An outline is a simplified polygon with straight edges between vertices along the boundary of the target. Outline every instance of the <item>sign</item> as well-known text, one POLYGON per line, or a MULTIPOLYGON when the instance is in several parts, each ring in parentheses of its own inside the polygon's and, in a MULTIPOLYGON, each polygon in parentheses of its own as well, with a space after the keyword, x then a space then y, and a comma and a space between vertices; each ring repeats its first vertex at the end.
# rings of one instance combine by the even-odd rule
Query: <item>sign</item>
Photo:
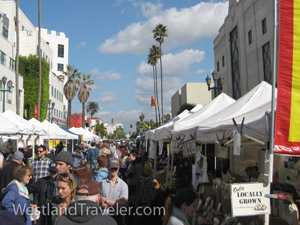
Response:
POLYGON ((263 196, 269 193, 268 188, 263 186, 263 183, 238 183, 236 184, 231 184, 231 203, 232 215, 233 217, 240 216, 248 216, 255 215, 270 214, 270 199, 263 196))
POLYGON ((300 13, 299 9, 300 5, 300 0, 281 0, 280 3, 279 22, 280 26, 279 31, 279 44, 278 67, 278 83, 277 88, 278 92, 277 99, 276 120, 275 131, 275 152, 279 154, 296 155, 300 156, 300 119, 299 115, 300 111, 300 87, 299 83, 300 77, 300 62, 299 58, 300 50, 300 13))

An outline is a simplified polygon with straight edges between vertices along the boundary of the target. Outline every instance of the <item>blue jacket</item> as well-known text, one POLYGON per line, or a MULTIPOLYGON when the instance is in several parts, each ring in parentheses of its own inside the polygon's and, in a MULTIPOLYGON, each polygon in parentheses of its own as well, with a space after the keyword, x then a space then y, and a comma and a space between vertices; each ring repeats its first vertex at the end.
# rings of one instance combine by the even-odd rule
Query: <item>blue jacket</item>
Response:
POLYGON ((2 207, 15 214, 16 215, 24 216, 26 220, 26 225, 30 225, 32 224, 30 215, 28 214, 29 212, 28 208, 30 207, 30 200, 28 196, 28 192, 26 187, 24 186, 25 189, 21 190, 18 188, 22 186, 21 185, 18 181, 14 180, 5 188, 4 193, 4 197, 2 201, 2 207), (27 197, 25 197, 26 193, 27 191, 27 197))
POLYGON ((88 159, 89 161, 93 160, 97 160, 99 152, 99 149, 97 148, 89 148, 88 151, 88 159))
POLYGON ((73 163, 73 168, 76 168, 80 166, 80 164, 79 164, 81 159, 84 159, 84 156, 82 152, 81 152, 79 156, 77 153, 78 152, 74 152, 72 153, 73 163))
POLYGON ((97 171, 96 172, 94 175, 94 179, 99 182, 99 181, 104 179, 107 178, 108 174, 108 169, 106 168, 102 169, 100 169, 97 171))

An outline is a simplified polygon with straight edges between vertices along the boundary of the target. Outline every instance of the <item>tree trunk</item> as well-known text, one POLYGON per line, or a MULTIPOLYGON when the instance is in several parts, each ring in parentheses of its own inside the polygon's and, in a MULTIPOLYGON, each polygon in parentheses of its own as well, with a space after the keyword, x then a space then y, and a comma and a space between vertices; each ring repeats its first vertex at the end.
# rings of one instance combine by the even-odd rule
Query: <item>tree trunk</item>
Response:
POLYGON ((72 100, 68 100, 68 107, 67 122, 67 129, 70 129, 71 123, 71 106, 72 100))
POLYGON ((82 103, 82 128, 85 128, 85 103, 82 103))
MULTIPOLYGON (((162 64, 162 60, 160 55, 160 63, 161 77, 161 100, 162 114, 162 124, 164 124, 164 117, 163 102, 163 79, 162 64)), ((161 49, 161 42, 160 44, 160 51, 161 49)))
POLYGON ((19 68, 19 0, 16 0, 16 19, 15 23, 16 35, 16 49, 15 66, 15 76, 16 82, 15 80, 16 88, 16 114, 19 115, 20 115, 20 102, 19 85, 19 72, 18 74, 19 68))
POLYGON ((155 65, 155 69, 156 83, 156 97, 155 97, 158 104, 157 106, 158 108, 158 114, 159 126, 161 123, 161 119, 160 114, 161 116, 160 112, 159 101, 158 96, 158 92, 157 77, 157 68, 155 65))
POLYGON ((41 4, 40 0, 38 0, 38 47, 39 65, 39 85, 38 102, 38 118, 39 122, 41 118, 40 116, 41 112, 41 98, 42 80, 42 72, 41 51, 41 4))
MULTIPOLYGON (((154 99, 156 99, 156 89, 155 74, 155 68, 153 64, 153 74, 154 88, 154 99)), ((155 110, 156 124, 158 122, 157 117, 157 105, 155 105, 155 110)))

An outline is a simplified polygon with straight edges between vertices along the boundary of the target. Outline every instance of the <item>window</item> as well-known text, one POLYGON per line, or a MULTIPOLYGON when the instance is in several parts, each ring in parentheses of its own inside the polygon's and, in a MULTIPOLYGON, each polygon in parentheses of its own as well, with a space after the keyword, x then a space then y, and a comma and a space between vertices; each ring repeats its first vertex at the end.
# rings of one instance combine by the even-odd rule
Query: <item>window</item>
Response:
POLYGON ((52 85, 51 91, 51 95, 53 98, 53 94, 54 88, 52 85))
POLYGON ((226 66, 225 65, 225 58, 226 57, 222 56, 222 67, 226 66))
POLYGON ((57 93, 56 96, 58 100, 59 97, 59 91, 57 89, 57 93))
POLYGON ((49 42, 46 42, 47 45, 49 45, 49 42))
POLYGON ((5 66, 6 64, 6 54, 2 51, 0 51, 1 53, 0 58, 1 56, 1 64, 5 66))
POLYGON ((252 31, 251 29, 248 33, 248 40, 249 46, 252 42, 252 31))
POLYGON ((54 90, 54 96, 56 99, 56 87, 54 90))
POLYGON ((7 92, 7 102, 10 104, 12 104, 12 100, 13 90, 14 89, 12 86, 9 92, 7 92))
POLYGON ((267 31, 267 28, 266 19, 265 17, 262 21, 262 32, 264 35, 267 31))
POLYGON ((62 64, 58 63, 57 71, 58 70, 59 71, 63 71, 64 69, 64 64, 62 64))
POLYGON ((7 16, 5 14, 3 15, 2 24, 2 34, 5 39, 9 38, 8 37, 9 24, 9 20, 7 16))
POLYGON ((240 98, 241 96, 240 74, 239 63, 239 50, 238 31, 236 26, 231 32, 230 35, 230 43, 231 61, 231 65, 232 75, 231 73, 232 79, 232 88, 233 98, 236 99, 240 98))
POLYGON ((263 60, 264 79, 264 81, 268 82, 268 83, 272 84, 272 79, 271 62, 270 45, 268 41, 262 48, 263 60))
POLYGON ((9 70, 10 68, 13 72, 15 69, 15 59, 14 61, 11 57, 10 59, 9 70))
POLYGON ((62 57, 63 59, 64 55, 64 45, 58 44, 58 57, 62 57))
POLYGON ((217 62, 217 70, 219 73, 219 62, 217 62))
POLYGON ((22 26, 22 31, 26 30, 25 29, 23 25, 22 26))

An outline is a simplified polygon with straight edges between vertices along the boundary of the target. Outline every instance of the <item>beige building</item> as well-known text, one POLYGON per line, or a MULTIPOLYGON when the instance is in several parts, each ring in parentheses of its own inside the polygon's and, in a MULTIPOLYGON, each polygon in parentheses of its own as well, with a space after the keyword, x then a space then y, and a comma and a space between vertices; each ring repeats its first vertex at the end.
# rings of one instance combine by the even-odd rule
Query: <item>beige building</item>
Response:
POLYGON ((209 91, 206 83, 187 83, 173 95, 171 99, 171 103, 172 117, 176 116, 182 105, 187 103, 190 104, 196 104, 194 105, 200 104, 204 105, 208 104, 211 100, 212 99, 211 92, 209 91))
POLYGON ((229 0, 229 6, 228 15, 225 19, 224 24, 220 27, 219 32, 214 41, 215 71, 224 77, 223 91, 230 96, 237 99, 245 94, 263 80, 271 83, 272 79, 273 44, 273 16, 274 5, 273 0, 229 0))

